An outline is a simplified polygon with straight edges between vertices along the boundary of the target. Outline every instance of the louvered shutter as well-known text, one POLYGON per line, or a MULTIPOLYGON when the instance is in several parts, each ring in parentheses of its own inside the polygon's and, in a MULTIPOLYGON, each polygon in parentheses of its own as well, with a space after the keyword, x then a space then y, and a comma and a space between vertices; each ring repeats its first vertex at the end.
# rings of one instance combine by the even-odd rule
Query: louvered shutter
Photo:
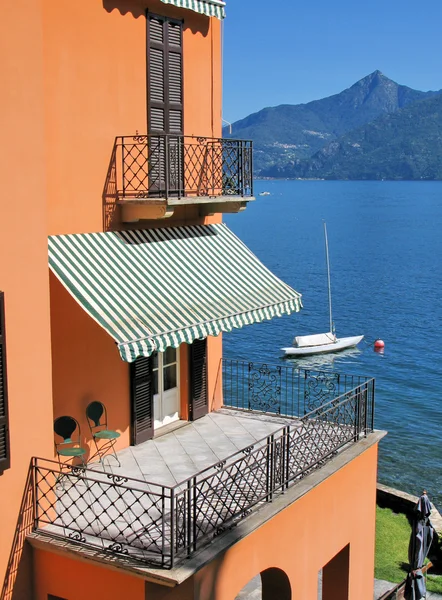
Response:
POLYGON ((131 396, 132 412, 133 434, 133 442, 135 445, 152 438, 154 429, 153 402, 153 382, 152 371, 153 361, 152 357, 143 358, 138 359, 130 365, 131 373, 131 396))
POLYGON ((148 14, 147 57, 148 116, 149 150, 149 191, 153 194, 166 191, 170 194, 177 194, 183 190, 183 155, 182 151, 183 117, 183 81, 182 58, 182 23, 154 15, 148 14))
POLYGON ((6 372, 6 354, 5 329, 4 292, 0 292, 0 474, 6 469, 10 467, 9 427, 8 420, 7 375, 6 372))
POLYGON ((208 410, 207 368, 207 339, 202 340, 195 340, 190 347, 190 416, 191 420, 195 420, 207 414, 208 410))

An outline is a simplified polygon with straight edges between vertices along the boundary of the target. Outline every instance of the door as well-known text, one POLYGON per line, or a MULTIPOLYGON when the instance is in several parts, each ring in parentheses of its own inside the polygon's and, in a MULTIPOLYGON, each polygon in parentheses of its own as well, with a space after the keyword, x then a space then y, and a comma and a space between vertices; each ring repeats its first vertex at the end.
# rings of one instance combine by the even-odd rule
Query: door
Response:
POLYGON ((190 347, 190 420, 195 420, 207 414, 208 410, 208 397, 207 374, 207 339, 195 340, 190 347))
POLYGON ((149 143, 148 153, 149 169, 149 191, 153 194, 163 193, 182 194, 183 182, 183 79, 182 56, 182 22, 154 15, 147 14, 147 99, 149 143))
POLYGON ((179 386, 178 375, 179 371, 178 358, 178 351, 173 348, 169 348, 163 353, 155 353, 153 356, 153 395, 154 417, 154 426, 155 430, 163 426, 180 419, 180 409, 179 386))

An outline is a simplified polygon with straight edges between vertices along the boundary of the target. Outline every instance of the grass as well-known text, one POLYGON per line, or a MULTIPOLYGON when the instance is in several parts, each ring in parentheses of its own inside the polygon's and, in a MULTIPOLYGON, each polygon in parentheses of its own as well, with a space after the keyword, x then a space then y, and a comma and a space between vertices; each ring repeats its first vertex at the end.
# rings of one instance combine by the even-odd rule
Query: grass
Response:
MULTIPOLYGON (((376 528, 375 577, 396 583, 400 582, 407 576, 408 562, 408 546, 410 537, 411 529, 409 522, 405 515, 395 513, 389 509, 382 509, 377 506, 376 528)), ((442 576, 438 575, 428 574, 427 579, 427 590, 437 593, 442 593, 442 576)))

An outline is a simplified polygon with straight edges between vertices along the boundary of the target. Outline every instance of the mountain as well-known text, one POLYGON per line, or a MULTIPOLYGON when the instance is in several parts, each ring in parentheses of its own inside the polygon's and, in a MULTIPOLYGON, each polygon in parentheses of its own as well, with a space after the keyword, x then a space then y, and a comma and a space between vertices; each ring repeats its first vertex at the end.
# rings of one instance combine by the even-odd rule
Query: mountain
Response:
MULTIPOLYGON (((274 165, 279 166, 287 162, 311 156, 327 144, 341 136, 372 121, 383 114, 392 113, 414 102, 440 94, 442 90, 438 92, 422 92, 396 83, 388 78, 379 71, 375 71, 340 93, 323 99, 297 105, 282 105, 264 109, 232 124, 232 132, 228 137, 253 140, 255 152, 255 172, 257 173, 274 165)), ((224 136, 228 135, 224 129, 224 136)))
POLYGON ((372 122, 349 133, 331 142, 308 159, 298 159, 284 166, 274 166, 264 171, 264 175, 278 177, 339 179, 389 179, 400 180, 421 179, 442 180, 442 94, 411 104, 391 114, 383 115, 372 122))

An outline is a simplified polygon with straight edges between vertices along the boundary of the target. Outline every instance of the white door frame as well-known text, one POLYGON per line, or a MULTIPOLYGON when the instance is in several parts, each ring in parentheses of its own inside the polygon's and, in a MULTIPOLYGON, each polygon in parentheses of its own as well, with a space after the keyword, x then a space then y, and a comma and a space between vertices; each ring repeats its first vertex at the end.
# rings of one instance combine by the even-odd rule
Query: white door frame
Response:
POLYGON ((165 363, 166 352, 162 353, 158 352, 156 358, 157 366, 154 361, 153 377, 157 379, 157 385, 158 393, 153 395, 154 429, 155 430, 180 419, 180 400, 179 359, 179 347, 175 351, 175 362, 165 363), (172 365, 175 365, 176 371, 176 386, 164 391, 164 370, 172 365))

